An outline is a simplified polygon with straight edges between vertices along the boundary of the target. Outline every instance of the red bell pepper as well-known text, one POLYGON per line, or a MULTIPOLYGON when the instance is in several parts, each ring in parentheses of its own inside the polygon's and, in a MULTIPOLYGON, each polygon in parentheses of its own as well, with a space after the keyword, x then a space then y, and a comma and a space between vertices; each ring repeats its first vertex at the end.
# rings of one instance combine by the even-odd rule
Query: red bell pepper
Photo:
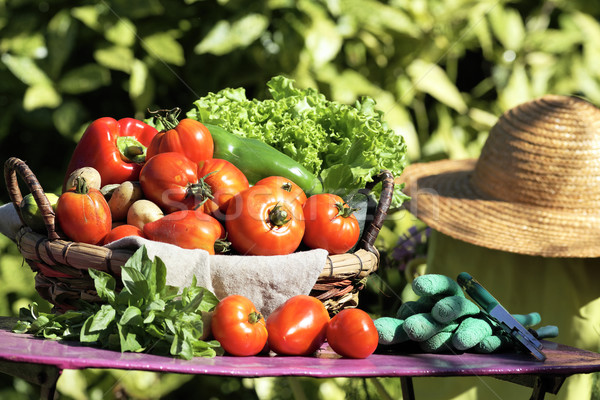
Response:
POLYGON ((67 189, 65 185, 70 174, 77 169, 84 167, 93 167, 100 173, 102 186, 109 184, 118 184, 128 180, 136 182, 139 178, 139 173, 145 161, 146 150, 153 138, 158 132, 155 128, 141 121, 131 118, 125 118, 118 120, 108 117, 103 117, 92 122, 87 128, 75 149, 68 166, 63 185, 63 191, 67 189))

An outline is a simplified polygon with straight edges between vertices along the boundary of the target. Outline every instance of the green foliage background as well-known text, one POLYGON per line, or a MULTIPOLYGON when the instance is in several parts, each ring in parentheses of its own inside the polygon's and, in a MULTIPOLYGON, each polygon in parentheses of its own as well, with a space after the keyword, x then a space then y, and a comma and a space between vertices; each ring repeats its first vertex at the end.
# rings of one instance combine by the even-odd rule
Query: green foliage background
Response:
MULTIPOLYGON (((298 87, 315 87, 333 100, 352 104, 361 95, 373 96, 389 124, 405 136, 411 161, 477 156, 490 128, 502 112, 524 101, 549 93, 581 95, 600 105, 600 9, 588 0, 520 1, 486 0, 250 0, 110 0, 73 2, 65 0, 0 0, 0 159, 16 156, 27 161, 46 190, 57 192, 73 148, 88 123, 101 116, 146 118, 148 109, 179 107, 187 111, 197 97, 228 87, 245 87, 248 97, 264 97, 265 84, 272 76, 283 74, 296 80, 298 87)), ((399 394, 399 387, 389 380, 344 380, 285 379, 275 385, 270 379, 251 380, 111 371, 70 371, 58 381, 62 399, 128 398, 177 398, 203 388, 219 398, 343 398, 344 390, 361 398, 399 394)), ((0 237, 0 315, 16 315, 18 308, 38 299, 33 286, 33 275, 10 240, 0 237)), ((366 288, 363 303, 374 313, 385 313, 402 289, 403 278, 390 260, 379 272, 381 279, 366 288)), ((400 212, 391 216, 380 239, 382 249, 392 249, 401 232, 415 222, 400 212)), ((38 398, 34 387, 4 375, 0 381, 0 397, 20 399, 38 398)), ((0 204, 10 201, 6 190, 0 190, 0 204)))

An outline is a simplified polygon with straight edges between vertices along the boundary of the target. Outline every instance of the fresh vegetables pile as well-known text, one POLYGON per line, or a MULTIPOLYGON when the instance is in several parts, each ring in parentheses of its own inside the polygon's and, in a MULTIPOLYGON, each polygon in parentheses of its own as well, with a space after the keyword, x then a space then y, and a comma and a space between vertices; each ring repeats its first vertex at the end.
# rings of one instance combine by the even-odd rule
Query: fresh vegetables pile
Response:
MULTIPOLYGON (((47 196, 55 210, 57 233, 72 241, 101 245, 132 235, 191 249, 203 249, 211 254, 228 253, 247 255, 285 255, 301 249, 324 248, 331 254, 346 253, 356 245, 362 229, 352 207, 341 195, 350 197, 384 167, 399 174, 404 164, 404 141, 385 126, 370 100, 365 99, 354 108, 329 102, 317 92, 294 90, 290 81, 278 76, 269 83, 274 101, 247 101, 240 90, 228 90, 199 100, 185 118, 179 119, 180 109, 158 110, 151 120, 101 118, 89 124, 71 158, 60 196, 47 196)), ((236 294, 218 301, 213 294, 201 287, 175 288, 165 285, 166 268, 160 259, 150 260, 142 246, 122 269, 123 290, 117 292, 115 278, 100 271, 89 270, 102 304, 81 302, 79 309, 59 314, 40 314, 34 306, 23 310, 16 330, 50 338, 74 339, 121 351, 142 351, 188 358, 226 353, 233 355, 255 355, 267 349, 279 354, 312 355, 327 339, 333 350, 345 357, 365 358, 377 348, 377 330, 370 317, 359 309, 343 310, 331 319, 323 303, 312 296, 293 296, 264 320, 249 300, 236 294)), ((34 230, 44 233, 45 226, 34 199, 28 194, 20 205, 24 221, 34 230)))
MULTIPOLYGON (((395 176, 401 175, 406 163, 406 145, 402 136, 387 126, 383 118, 383 113, 376 109, 374 99, 363 97, 352 106, 327 100, 324 95, 313 89, 301 90, 293 86, 293 81, 282 76, 277 76, 268 81, 268 91, 273 98, 264 100, 247 99, 244 88, 228 88, 201 98, 194 102, 194 108, 188 111, 187 116, 207 124, 217 125, 239 136, 257 139, 272 146, 298 162, 322 181, 324 191, 343 195, 363 187, 382 169, 388 170, 395 176)), ((394 192, 392 207, 399 207, 405 198, 398 187, 394 192)))
MULTIPOLYGON (((73 241, 101 245, 131 235, 174 244, 187 249, 204 249, 211 254, 232 252, 245 255, 285 255, 302 248, 324 248, 332 254, 344 253, 353 248, 359 238, 361 228, 352 208, 337 194, 323 192, 320 182, 300 164, 259 140, 238 137, 217 126, 209 126, 188 117, 178 121, 179 109, 160 111, 156 116, 159 125, 165 127, 161 132, 146 123, 129 118, 117 121, 111 118, 101 118, 90 124, 76 148, 68 168, 61 196, 54 200, 57 227, 64 236, 73 241)), ((23 212, 36 211, 29 197, 24 203, 23 212)))

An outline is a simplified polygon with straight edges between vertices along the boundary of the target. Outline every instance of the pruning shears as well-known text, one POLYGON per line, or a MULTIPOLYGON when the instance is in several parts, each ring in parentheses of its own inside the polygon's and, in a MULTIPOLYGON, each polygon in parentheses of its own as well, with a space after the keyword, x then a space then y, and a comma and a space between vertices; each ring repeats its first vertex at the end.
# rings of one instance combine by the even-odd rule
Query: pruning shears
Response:
POLYGON ((542 343, 526 328, 513 317, 482 285, 466 272, 461 272, 456 279, 459 284, 467 293, 482 309, 487 315, 500 326, 512 338, 539 361, 545 361, 546 357, 542 351, 543 347, 542 343))

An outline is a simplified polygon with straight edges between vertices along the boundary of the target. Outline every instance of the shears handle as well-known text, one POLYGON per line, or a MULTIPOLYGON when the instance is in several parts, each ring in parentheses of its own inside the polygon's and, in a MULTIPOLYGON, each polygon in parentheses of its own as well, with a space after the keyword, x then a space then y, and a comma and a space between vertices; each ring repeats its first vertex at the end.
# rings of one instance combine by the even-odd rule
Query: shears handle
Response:
POLYGON ((463 272, 458 275, 457 280, 459 284, 479 306, 483 308, 488 313, 495 307, 499 305, 499 302, 478 282, 469 274, 465 272, 463 272))

